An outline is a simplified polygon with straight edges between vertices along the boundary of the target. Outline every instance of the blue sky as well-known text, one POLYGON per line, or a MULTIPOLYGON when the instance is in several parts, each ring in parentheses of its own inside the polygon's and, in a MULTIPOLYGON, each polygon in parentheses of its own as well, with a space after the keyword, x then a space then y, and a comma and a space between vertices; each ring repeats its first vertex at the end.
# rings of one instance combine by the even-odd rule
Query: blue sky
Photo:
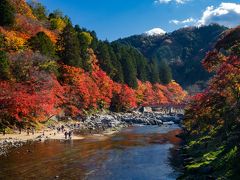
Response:
POLYGON ((123 37, 125 37, 136 34, 140 34, 154 28, 160 28, 167 32, 170 32, 182 27, 186 26, 203 24, 203 25, 215 22, 228 26, 234 26, 240 23, 240 7, 239 0, 224 1, 218 0, 38 0, 46 6, 49 11, 52 11, 56 9, 60 9, 65 14, 69 16, 74 24, 78 24, 82 27, 92 30, 95 30, 99 38, 104 40, 107 39, 111 41, 123 37))

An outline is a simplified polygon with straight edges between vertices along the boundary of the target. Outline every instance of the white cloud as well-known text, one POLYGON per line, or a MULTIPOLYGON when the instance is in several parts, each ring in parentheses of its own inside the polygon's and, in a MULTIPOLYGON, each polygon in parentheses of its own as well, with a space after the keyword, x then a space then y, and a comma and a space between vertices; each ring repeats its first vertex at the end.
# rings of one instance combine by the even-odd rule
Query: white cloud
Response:
POLYGON ((240 24, 240 4, 232 3, 222 3, 217 7, 211 6, 207 7, 203 14, 201 18, 197 23, 198 26, 205 25, 207 25, 211 23, 217 23, 228 27, 232 27, 236 26, 240 24))
POLYGON ((144 33, 147 35, 152 36, 154 36, 162 35, 166 34, 166 31, 162 30, 164 29, 158 28, 154 28, 144 33))
POLYGON ((175 20, 177 19, 169 21, 169 23, 171 23, 177 25, 184 25, 192 23, 196 23, 197 21, 197 20, 191 17, 192 18, 188 18, 184 20, 180 21, 181 20, 175 20))
POLYGON ((190 0, 155 0, 154 3, 157 4, 167 4, 173 2, 177 3, 178 4, 183 4, 188 1, 190 0))

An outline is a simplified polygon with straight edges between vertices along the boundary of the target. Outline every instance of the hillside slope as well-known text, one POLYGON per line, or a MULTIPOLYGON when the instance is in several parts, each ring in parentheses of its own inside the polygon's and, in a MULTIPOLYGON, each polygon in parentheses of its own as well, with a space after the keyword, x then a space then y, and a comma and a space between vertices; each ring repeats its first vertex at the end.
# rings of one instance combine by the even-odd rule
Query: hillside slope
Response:
POLYGON ((220 26, 216 24, 212 24, 212 25, 200 27, 199 28, 195 27, 182 28, 171 33, 160 36, 137 35, 122 39, 117 40, 117 42, 134 46, 136 48, 149 60, 153 59, 157 59, 158 62, 164 60, 168 62, 172 69, 173 77, 179 83, 186 88, 187 87, 194 84, 199 81, 204 81, 209 80, 210 74, 205 71, 201 64, 201 61, 209 50, 211 50, 219 37, 227 28, 220 26))
POLYGON ((102 110, 121 111, 127 111, 142 105, 161 104, 181 104, 186 96, 186 92, 174 81, 170 81, 163 85, 158 82, 150 83, 148 77, 141 75, 143 69, 148 67, 146 60, 135 48, 119 45, 108 46, 106 42, 99 41, 94 33, 78 26, 73 27, 70 19, 59 11, 55 11, 49 14, 44 6, 34 1, 28 4, 23 0, 0 0, 0 54, 0 129, 11 126, 25 127, 34 125, 38 122, 45 121, 54 116, 61 119, 66 119, 70 118, 79 119, 84 118, 87 114, 95 113, 102 110), (142 65, 136 62, 137 57, 142 58, 142 65))

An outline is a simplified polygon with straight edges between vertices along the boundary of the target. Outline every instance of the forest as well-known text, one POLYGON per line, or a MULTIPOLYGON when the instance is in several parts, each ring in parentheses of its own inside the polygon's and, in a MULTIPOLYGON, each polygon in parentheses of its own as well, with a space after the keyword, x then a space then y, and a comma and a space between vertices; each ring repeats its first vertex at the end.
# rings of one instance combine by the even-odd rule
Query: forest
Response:
POLYGON ((87 30, 77 25, 73 26, 70 18, 66 16, 59 10, 49 13, 43 5, 35 1, 30 1, 27 3, 23 0, 2 0, 0 4, 0 43, 1 47, 0 56, 0 105, 1 127, 16 126, 26 126, 39 122, 43 122, 54 116, 61 118, 68 117, 76 119, 80 119, 87 115, 103 110, 107 110, 119 112, 126 111, 142 106, 157 104, 181 104, 187 95, 178 83, 172 80, 171 71, 167 64, 163 63, 160 70, 154 61, 148 62, 146 58, 136 49, 131 46, 99 40, 95 32, 87 30))
POLYGON ((155 59, 158 63, 165 62, 169 65, 172 73, 173 79, 175 79, 179 84, 190 92, 196 93, 201 91, 206 88, 207 82, 213 74, 206 71, 203 67, 201 62, 207 52, 213 49, 215 44, 222 34, 227 28, 223 26, 216 24, 210 24, 210 25, 198 27, 187 27, 179 29, 161 36, 149 36, 145 34, 140 35, 136 35, 125 38, 120 39, 115 42, 127 45, 130 45, 136 48, 148 59, 155 59))

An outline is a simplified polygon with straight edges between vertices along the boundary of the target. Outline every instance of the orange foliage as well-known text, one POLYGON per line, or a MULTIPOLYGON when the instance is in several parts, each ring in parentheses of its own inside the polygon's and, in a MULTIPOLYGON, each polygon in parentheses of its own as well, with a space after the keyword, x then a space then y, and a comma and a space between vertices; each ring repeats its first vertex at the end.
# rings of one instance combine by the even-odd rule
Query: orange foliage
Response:
POLYGON ((152 105, 171 104, 180 104, 184 102, 182 101, 186 98, 187 94, 181 87, 180 85, 173 81, 166 86, 157 83, 153 85, 149 82, 143 83, 140 81, 138 81, 138 88, 136 91, 136 96, 138 103, 138 105, 145 105, 143 106, 152 105))
POLYGON ((58 108, 61 104, 62 101, 61 96, 62 92, 62 88, 56 79, 54 75, 51 75, 48 80, 44 80, 38 81, 40 79, 32 77, 30 81, 23 83, 12 83, 4 81, 0 82, 0 105, 1 103, 0 113, 3 119, 9 118, 13 118, 19 121, 38 121, 47 120, 44 118, 54 115, 58 113, 58 108))
POLYGON ((164 93, 162 89, 166 88, 162 85, 157 83, 158 84, 154 84, 153 89, 155 93, 154 102, 154 103, 159 104, 165 104, 169 103, 168 100, 168 99, 164 93))
POLYGON ((82 110, 96 109, 98 105, 99 96, 100 96, 99 90, 96 84, 91 77, 80 68, 73 67, 65 65, 63 65, 63 71, 65 95, 66 99, 67 97, 66 104, 67 113, 74 116, 78 115, 81 111, 82 110))
POLYGON ((124 84, 123 84, 121 88, 121 91, 119 95, 119 102, 125 111, 126 110, 133 108, 136 108, 137 106, 137 99, 136 101, 135 91, 131 88, 124 84))
POLYGON ((92 72, 92 76, 98 88, 101 93, 99 98, 101 102, 101 105, 106 108, 109 107, 110 103, 111 103, 111 99, 113 95, 113 86, 114 84, 110 77, 108 76, 107 75, 103 70, 99 69, 100 70, 94 71, 92 72))
POLYGON ((57 34, 56 34, 48 29, 44 27, 42 23, 35 19, 30 18, 23 15, 18 14, 16 17, 16 24, 15 26, 16 30, 21 32, 25 34, 26 38, 28 38, 34 36, 39 32, 45 32, 54 43, 56 43, 57 39, 57 34))
POLYGON ((8 50, 12 50, 16 51, 24 48, 25 46, 26 38, 27 37, 23 38, 23 34, 16 31, 8 31, 1 27, 0 28, 0 33, 4 35, 5 39, 5 43, 6 47, 8 50))
POLYGON ((14 7, 16 12, 27 17, 34 19, 36 19, 36 18, 33 14, 31 9, 27 4, 25 0, 9 0, 9 1, 13 7, 14 7))
POLYGON ((174 104, 179 104, 183 102, 187 95, 187 94, 182 88, 179 84, 174 81, 173 81, 171 82, 167 85, 167 88, 170 93, 169 94, 169 101, 174 104))

